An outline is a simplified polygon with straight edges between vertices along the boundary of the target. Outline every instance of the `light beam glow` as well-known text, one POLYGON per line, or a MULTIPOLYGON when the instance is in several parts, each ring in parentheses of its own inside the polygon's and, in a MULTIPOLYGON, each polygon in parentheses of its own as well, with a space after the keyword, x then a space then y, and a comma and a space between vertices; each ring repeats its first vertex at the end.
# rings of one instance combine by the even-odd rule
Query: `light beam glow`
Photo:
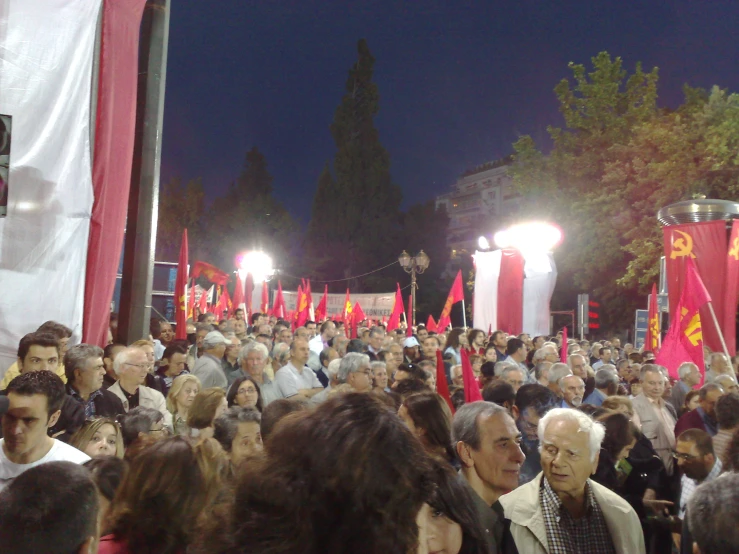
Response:
POLYGON ((505 230, 499 231, 494 235, 494 241, 497 247, 502 248, 515 248, 522 252, 549 252, 563 240, 563 234, 560 228, 554 225, 544 222, 531 222, 514 225, 505 230))
POLYGON ((255 283, 259 283, 270 280, 274 272, 272 257, 261 251, 250 251, 242 254, 237 257, 237 264, 241 273, 246 274, 250 272, 255 283))

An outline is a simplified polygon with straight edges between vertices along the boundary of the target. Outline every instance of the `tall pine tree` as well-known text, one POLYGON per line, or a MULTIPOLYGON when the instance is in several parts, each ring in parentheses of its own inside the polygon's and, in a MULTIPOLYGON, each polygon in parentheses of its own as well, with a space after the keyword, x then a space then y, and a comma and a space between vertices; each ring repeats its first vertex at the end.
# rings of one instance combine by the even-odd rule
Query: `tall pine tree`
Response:
POLYGON ((331 258, 332 262, 324 265, 323 274, 336 278, 359 274, 385 264, 394 259, 399 227, 399 209, 402 197, 399 187, 393 184, 391 179, 389 154, 381 144, 374 120, 379 110, 379 94, 377 86, 372 80, 374 61, 366 42, 363 38, 358 43, 358 60, 350 69, 343 98, 335 113, 331 130, 337 149, 334 160, 335 183, 327 167, 322 173, 314 201, 312 216, 308 231, 308 244, 311 255, 319 259, 331 258))

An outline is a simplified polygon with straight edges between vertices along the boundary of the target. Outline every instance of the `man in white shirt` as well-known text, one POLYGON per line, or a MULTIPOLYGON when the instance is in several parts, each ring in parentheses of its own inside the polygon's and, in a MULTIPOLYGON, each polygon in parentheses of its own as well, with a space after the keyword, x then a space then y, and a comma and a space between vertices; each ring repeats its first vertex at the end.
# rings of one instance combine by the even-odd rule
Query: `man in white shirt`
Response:
POLYGON ((48 436, 48 430, 55 425, 61 413, 61 407, 66 395, 64 385, 58 376, 48 371, 33 371, 20 375, 11 381, 7 389, 8 408, 2 419, 3 438, 0 442, 0 490, 16 477, 32 467, 52 461, 66 461, 81 464, 89 460, 89 456, 73 447, 48 436))
POLYGON ((290 362, 278 370, 275 376, 275 384, 283 398, 288 398, 299 395, 305 398, 309 399, 323 390, 323 387, 313 371, 306 366, 310 353, 308 342, 302 339, 295 339, 290 346, 290 362))
POLYGON ((329 341, 335 337, 337 333, 335 322, 328 320, 323 323, 320 328, 320 333, 311 339, 309 343, 309 347, 311 351, 318 355, 328 346, 329 341))

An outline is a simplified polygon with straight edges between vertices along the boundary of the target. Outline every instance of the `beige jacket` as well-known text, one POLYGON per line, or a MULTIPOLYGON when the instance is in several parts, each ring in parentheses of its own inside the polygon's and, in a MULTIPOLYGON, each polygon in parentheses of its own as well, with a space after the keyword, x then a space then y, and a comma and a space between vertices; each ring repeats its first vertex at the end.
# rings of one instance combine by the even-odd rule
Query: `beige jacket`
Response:
POLYGON ((637 414, 641 423, 641 430, 645 437, 649 439, 658 455, 662 460, 669 475, 673 474, 674 461, 672 455, 672 450, 675 446, 674 437, 674 429, 676 422, 669 407, 665 409, 668 413, 666 414, 667 424, 671 425, 673 432, 668 434, 661 422, 654 406, 646 396, 642 393, 635 397, 632 401, 635 414, 637 414))
MULTIPOLYGON (((164 420, 164 425, 172 432, 173 428, 172 414, 167 410, 165 397, 160 392, 151 388, 142 385, 138 387, 139 397, 139 405, 145 407, 157 410, 163 414, 164 420)), ((129 411, 128 401, 120 386, 120 382, 118 381, 109 387, 108 391, 116 395, 121 401, 126 412, 129 411)))
MULTIPOLYGON (((501 497, 499 501, 503 507, 505 518, 511 521, 510 531, 519 554, 548 554, 549 551, 543 514, 539 500, 539 492, 543 473, 539 474, 534 480, 501 497)), ((607 524, 614 547, 617 554, 645 554, 646 552, 642 528, 637 515, 631 506, 622 498, 602 485, 590 480, 589 483, 607 524)))

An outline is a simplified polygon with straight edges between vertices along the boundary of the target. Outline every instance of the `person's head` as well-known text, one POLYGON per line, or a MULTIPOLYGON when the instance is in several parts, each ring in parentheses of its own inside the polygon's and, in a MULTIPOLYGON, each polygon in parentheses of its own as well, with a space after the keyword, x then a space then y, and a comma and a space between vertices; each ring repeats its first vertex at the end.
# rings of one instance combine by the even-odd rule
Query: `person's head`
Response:
POLYGON ((310 354, 310 350, 307 341, 302 339, 295 339, 290 346, 290 361, 295 368, 302 369, 306 364, 310 354))
POLYGON ((159 439, 166 436, 167 430, 164 424, 163 414, 157 410, 142 406, 137 406, 122 416, 120 418, 120 426, 124 447, 127 448, 138 439, 146 435, 150 435, 154 439, 159 439))
POLYGON ((644 364, 641 369, 640 379, 642 386, 642 391, 649 399, 656 400, 662 397, 665 387, 665 378, 658 366, 651 364, 644 364))
POLYGON ((486 334, 482 330, 478 329, 471 329, 467 335, 467 340, 469 345, 474 348, 479 349, 483 346, 486 338, 486 334))
POLYGON ((452 366, 450 370, 453 385, 460 387, 464 387, 463 376, 463 371, 461 365, 457 364, 452 366))
POLYGON ((509 384, 513 389, 514 393, 518 391, 522 385, 526 382, 526 378, 521 368, 515 367, 506 367, 501 373, 501 380, 504 382, 509 384))
POLYGON ((237 337, 241 339, 245 338, 247 333, 247 329, 246 322, 241 318, 235 318, 232 322, 233 331, 237 337))
POLYGON ((60 349, 60 360, 64 356, 69 346, 69 342, 73 334, 72 330, 68 327, 60 323, 53 321, 47 321, 38 327, 36 331, 37 333, 50 334, 56 337, 59 343, 60 349))
MULTIPOLYGON (((250 342, 242 347, 238 356, 238 363, 244 373, 260 381, 263 379, 263 374, 269 357, 269 353, 267 349, 264 345, 257 342, 250 342)), ((282 345, 280 349, 284 349, 281 354, 286 357, 288 349, 286 345, 282 345)))
POLYGON ((166 346, 175 338, 175 334, 171 324, 166 321, 160 321, 160 334, 159 338, 162 344, 166 346))
POLYGON ((559 387, 559 381, 566 376, 573 374, 568 365, 560 362, 552 364, 549 370, 548 375, 549 386, 556 394, 561 395, 561 390, 559 387))
POLYGON ((600 360, 604 363, 610 363, 612 355, 612 351, 611 348, 605 347, 601 347, 599 350, 598 356, 600 360))
POLYGON ((10 460, 16 463, 29 463, 41 458, 47 451, 40 452, 48 441, 48 430, 57 423, 66 394, 63 382, 57 375, 49 371, 32 371, 20 375, 11 380, 6 390, 9 402, 9 409, 2 417, 2 426, 4 441, 4 449, 10 460))
POLYGON ((63 354, 58 337, 55 334, 36 332, 25 335, 19 343, 17 354, 17 363, 20 373, 44 370, 55 372, 57 369, 63 354))
POLYGON ((251 407, 232 406, 214 421, 214 437, 228 454, 234 466, 238 466, 246 457, 262 451, 263 446, 260 428, 261 418, 260 412, 251 407))
MULTIPOLYGON (((415 552, 419 536, 417 518, 424 502, 430 497, 430 467, 420 444, 395 414, 369 394, 346 393, 332 396, 313 411, 299 417, 291 417, 276 428, 266 444, 265 455, 242 465, 235 487, 235 500, 231 505, 227 529, 219 528, 213 535, 217 541, 227 534, 232 548, 241 552, 415 552), (302 481, 312 486, 294 486, 302 481)), ((213 551, 206 546, 202 551, 213 551)))
POLYGON ((176 552, 185 550, 198 516, 203 509, 207 497, 205 480, 193 448, 186 438, 175 436, 158 441, 143 450, 131 460, 129 468, 110 507, 109 520, 111 533, 125 543, 130 552, 176 552))
POLYGON ((506 354, 519 363, 524 361, 526 359, 527 351, 526 347, 524 343, 521 339, 515 337, 508 339, 506 349, 506 354))
POLYGON ((739 393, 734 392, 725 394, 718 399, 715 406, 715 415, 719 428, 725 430, 733 430, 739 427, 739 393))
POLYGON ((0 543, 3 554, 93 554, 97 552, 98 523, 99 506, 97 489, 88 469, 70 462, 54 461, 30 468, 11 481, 0 493, 0 543))
POLYGON ((280 398, 268 404, 263 410, 261 417, 260 431, 262 440, 266 442, 268 437, 271 435, 277 424, 287 416, 293 413, 300 412, 308 412, 311 408, 307 401, 302 399, 298 400, 280 398))
POLYGON ((228 407, 235 406, 253 408, 260 412, 263 410, 263 403, 260 388, 257 382, 251 376, 240 376, 235 379, 229 388, 227 395, 227 401, 228 407))
POLYGON ((64 360, 65 373, 68 383, 78 391, 83 394, 88 395, 102 387, 105 368, 103 361, 103 350, 98 346, 86 344, 80 344, 70 348, 65 355, 64 360))
POLYGON ((417 336, 420 343, 422 344, 429 335, 428 331, 424 325, 418 325, 417 328, 416 336, 417 336))
POLYGON ((613 371, 605 368, 602 368, 595 372, 595 388, 596 388, 604 392, 608 397, 616 394, 618 389, 619 381, 617 374, 613 371))
POLYGON ((383 340, 385 336, 384 330, 380 327, 373 327, 369 332, 369 344, 375 351, 379 351, 383 345, 383 340))
POLYGON ((724 394, 739 392, 739 386, 734 376, 727 374, 723 374, 718 376, 714 379, 714 383, 722 388, 724 394))
POLYGON ((506 347, 507 341, 506 333, 501 330, 497 330, 492 333, 490 340, 490 344, 496 346, 499 350, 504 351, 506 347))
POLYGON ((219 359, 222 359, 226 351, 227 347, 232 346, 232 342, 228 339, 219 331, 211 331, 204 337, 203 342, 202 349, 205 353, 213 356, 219 359))
POLYGON ((370 368, 372 371, 372 385, 374 389, 384 390, 388 385, 388 375, 387 368, 385 362, 378 361, 374 361, 370 363, 370 368))
POLYGON ((226 398, 226 394, 224 390, 218 387, 211 387, 200 391, 195 397, 188 413, 187 420, 187 424, 190 428, 202 430, 212 427, 213 420, 222 414, 228 407, 226 398))
POLYGON ((284 343, 277 343, 272 350, 271 355, 272 365, 275 372, 280 368, 287 364, 290 358, 290 346, 284 343))
POLYGON ((537 382, 538 383, 547 387, 549 383, 549 372, 553 364, 547 361, 541 361, 535 365, 534 370, 534 377, 537 382))
POLYGON ((333 339, 337 333, 336 325, 332 320, 327 320, 322 323, 320 327, 320 334, 323 340, 326 341, 333 339))
POLYGON ((567 405, 574 408, 579 407, 583 400, 585 385, 582 379, 575 375, 568 375, 560 379, 559 386, 564 400, 567 405))
POLYGON ((159 365, 167 367, 167 375, 171 377, 177 377, 185 370, 186 366, 187 351, 184 345, 180 343, 173 343, 166 347, 159 365))
POLYGON ((96 418, 87 421, 71 438, 69 444, 93 458, 112 456, 123 458, 124 450, 122 433, 119 425, 115 420, 107 418, 96 418))
POLYGON ((452 416, 451 411, 445 400, 438 393, 428 392, 424 392, 409 395, 404 399, 398 412, 399 416, 430 453, 442 456, 451 461, 454 457, 454 450, 451 445, 451 426, 452 416))
POLYGON ((700 383, 701 375, 697 365, 691 362, 683 362, 678 368, 678 373, 679 379, 685 383, 685 384, 691 388, 700 383))
POLYGON ((604 400, 601 407, 605 409, 627 415, 631 419, 634 415, 634 411, 631 399, 625 396, 610 396, 604 400))
POLYGON ((709 383, 700 388, 699 395, 699 405, 709 417, 714 418, 715 416, 715 406, 717 401, 722 395, 724 391, 722 389, 718 384, 713 383, 709 383))
POLYGON ((487 383, 483 389, 482 394, 483 400, 494 403, 504 408, 510 413, 512 413, 512 407, 513 407, 516 395, 516 391, 512 385, 508 382, 503 380, 498 380, 487 383))
POLYGON ((118 354, 127 348, 125 344, 117 344, 115 343, 106 345, 104 352, 103 361, 105 365, 106 372, 110 374, 116 375, 113 369, 114 361, 118 354))
POLYGON ((512 413, 519 429, 528 440, 538 440, 537 431, 538 424, 540 420, 546 413, 557 405, 559 400, 556 394, 547 387, 537 384, 526 384, 521 387, 516 394, 512 413))
POLYGON ((631 367, 631 362, 625 358, 620 358, 616 363, 617 373, 621 379, 628 383, 633 377, 631 367))
POLYGON ((521 434, 512 418, 504 408, 490 402, 480 401, 463 405, 455 412, 452 428, 452 438, 465 475, 472 485, 474 481, 478 481, 487 492, 490 500, 495 501, 500 496, 518 487, 519 472, 525 458, 520 446, 521 434))
POLYGON ((97 488, 98 493, 99 509, 98 515, 99 527, 101 534, 107 529, 107 514, 111 503, 127 469, 127 461, 122 458, 111 456, 105 456, 97 458, 93 458, 82 464, 89 472, 97 488))
POLYGON ((372 371, 370 367, 370 360, 368 355, 357 353, 348 353, 341 361, 337 380, 341 383, 347 383, 357 392, 368 392, 372 387, 372 371))
POLYGON ((168 411, 173 415, 179 414, 183 415, 188 412, 201 388, 201 384, 199 378, 191 374, 180 375, 174 379, 167 396, 166 403, 168 411))
POLYGON ((566 408, 555 408, 548 412, 539 422, 538 429, 542 470, 554 492, 560 496, 580 496, 589 477, 596 471, 601 446, 605 433, 605 427, 600 423, 593 421, 591 417, 580 411, 566 408))
POLYGON ((147 371, 152 371, 154 368, 155 362, 154 343, 147 339, 141 339, 132 343, 129 347, 140 349, 145 353, 148 365, 147 371))
POLYGON ((609 413, 596 418, 605 428, 605 435, 602 443, 601 448, 607 452, 613 462, 615 463, 629 456, 631 450, 635 444, 639 434, 639 430, 631 421, 629 416, 623 413, 609 413))
POLYGON ((403 353, 405 357, 412 361, 416 361, 419 355, 419 351, 420 345, 419 341, 414 337, 408 337, 403 340, 403 353))
POLYGON ((703 484, 698 487, 689 499, 686 515, 694 543, 698 546, 699 554, 739 554, 739 526, 737 522, 739 518, 739 473, 726 473, 719 478, 703 484))
POLYGON ((276 340, 279 342, 284 343, 291 346, 293 339, 293 335, 290 329, 285 327, 280 330, 276 340))
MULTIPOLYGON (((629 382, 629 388, 632 396, 635 397, 642 393, 642 383, 640 377, 633 377, 629 382)), ((690 391, 688 394, 689 396, 691 392, 696 392, 697 396, 697 391, 690 391)))
POLYGON ((688 429, 679 435, 676 440, 674 456, 676 458, 678 467, 686 476, 699 482, 703 481, 708 475, 713 468, 716 460, 713 448, 712 438, 708 433, 700 429, 688 429))
POLYGON ((145 351, 139 348, 133 347, 129 347, 119 353, 114 360, 113 368, 119 379, 124 386, 131 387, 137 387, 144 384, 148 370, 150 365, 145 351))
POLYGON ((587 372, 586 368, 587 364, 585 357, 579 354, 575 354, 568 357, 568 365, 574 375, 584 379, 587 377, 587 372))
POLYGON ((440 345, 439 338, 435 335, 429 335, 424 339, 422 343, 423 347, 423 353, 424 357, 431 359, 435 359, 437 350, 438 352, 440 345))
POLYGON ((731 366, 725 354, 720 352, 715 352, 711 354, 711 370, 717 374, 721 374, 728 373, 731 366))

